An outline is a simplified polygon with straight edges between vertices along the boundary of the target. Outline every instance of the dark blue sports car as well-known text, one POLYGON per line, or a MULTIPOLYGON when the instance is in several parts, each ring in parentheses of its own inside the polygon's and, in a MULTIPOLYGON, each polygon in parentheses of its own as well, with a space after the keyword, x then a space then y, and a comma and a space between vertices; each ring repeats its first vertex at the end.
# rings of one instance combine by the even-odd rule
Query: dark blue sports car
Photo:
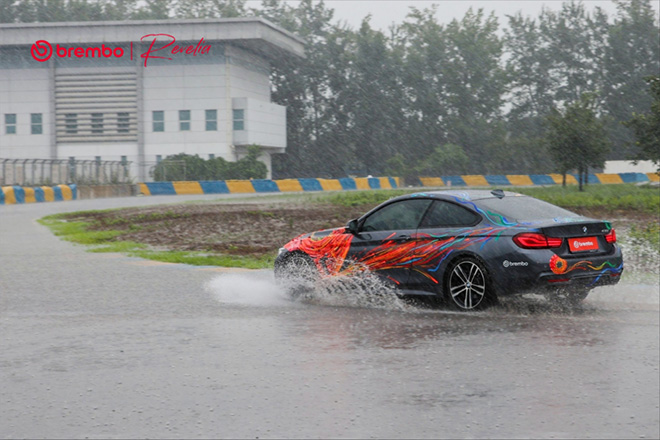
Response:
POLYGON ((367 271, 377 274, 403 296, 413 295, 444 299, 461 310, 474 310, 495 303, 499 296, 527 293, 545 293, 549 298, 574 303, 582 301, 595 286, 618 283, 623 270, 623 258, 610 222, 587 218, 535 198, 500 190, 467 190, 418 193, 395 198, 383 203, 344 227, 304 234, 292 240, 282 248, 275 262, 276 278, 296 276, 311 278, 358 274, 367 271))

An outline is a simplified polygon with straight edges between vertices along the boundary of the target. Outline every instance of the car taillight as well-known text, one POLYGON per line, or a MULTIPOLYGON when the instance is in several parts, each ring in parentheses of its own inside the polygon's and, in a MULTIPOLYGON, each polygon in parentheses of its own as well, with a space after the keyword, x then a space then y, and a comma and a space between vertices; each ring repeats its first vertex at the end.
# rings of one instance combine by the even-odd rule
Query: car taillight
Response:
POLYGON ((554 237, 548 237, 543 234, 537 233, 522 233, 513 237, 513 240, 516 245, 522 248, 529 249, 534 249, 557 248, 562 245, 563 239, 554 237))
POLYGON ((615 229, 612 228, 605 237, 606 241, 609 243, 616 243, 616 236, 615 229))

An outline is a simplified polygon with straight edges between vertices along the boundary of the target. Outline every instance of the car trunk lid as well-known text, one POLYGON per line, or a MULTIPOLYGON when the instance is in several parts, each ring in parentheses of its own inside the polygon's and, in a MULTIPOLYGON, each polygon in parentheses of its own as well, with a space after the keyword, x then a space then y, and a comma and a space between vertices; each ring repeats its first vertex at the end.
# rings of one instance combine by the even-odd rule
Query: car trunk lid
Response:
POLYGON ((611 253, 613 244, 609 242, 606 237, 613 230, 609 222, 590 220, 580 222, 545 226, 540 229, 542 233, 549 237, 554 237, 563 239, 561 247, 555 249, 555 252, 562 257, 581 257, 611 253))

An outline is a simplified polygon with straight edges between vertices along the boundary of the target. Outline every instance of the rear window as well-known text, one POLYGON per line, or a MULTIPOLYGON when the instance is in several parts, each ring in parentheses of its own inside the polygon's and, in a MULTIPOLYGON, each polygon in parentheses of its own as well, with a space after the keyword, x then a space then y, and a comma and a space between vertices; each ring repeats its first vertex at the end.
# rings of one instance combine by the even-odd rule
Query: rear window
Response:
POLYGON ((501 199, 497 198, 482 199, 477 202, 477 206, 485 210, 501 214, 509 220, 530 221, 571 217, 579 217, 578 214, 534 198, 522 196, 507 196, 501 199))

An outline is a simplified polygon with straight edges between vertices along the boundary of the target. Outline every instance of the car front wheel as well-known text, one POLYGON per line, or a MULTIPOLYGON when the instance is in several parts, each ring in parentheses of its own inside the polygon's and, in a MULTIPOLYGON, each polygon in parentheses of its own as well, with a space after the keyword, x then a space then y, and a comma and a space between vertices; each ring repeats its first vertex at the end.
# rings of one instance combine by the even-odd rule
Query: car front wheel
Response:
POLYGON ((318 279, 318 270, 310 257, 305 254, 299 253, 294 253, 280 261, 276 262, 274 270, 275 278, 289 293, 294 299, 313 291, 315 284, 318 279))

